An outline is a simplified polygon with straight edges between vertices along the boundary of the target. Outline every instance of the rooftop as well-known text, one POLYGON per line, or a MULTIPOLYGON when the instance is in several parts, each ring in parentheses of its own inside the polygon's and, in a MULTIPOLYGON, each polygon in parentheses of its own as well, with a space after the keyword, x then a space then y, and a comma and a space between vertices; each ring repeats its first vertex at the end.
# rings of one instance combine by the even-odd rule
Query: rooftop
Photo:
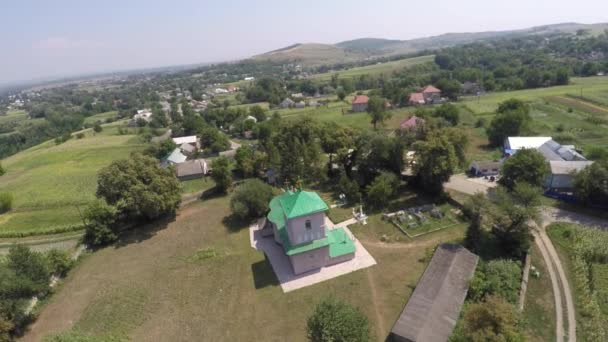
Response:
POLYGON ((369 100, 368 96, 364 95, 358 95, 353 99, 352 104, 367 104, 369 100))
POLYGON ((427 86, 423 88, 420 92, 423 93, 433 93, 442 92, 439 89, 431 85, 427 85, 427 86))
POLYGON ((578 172, 582 170, 593 163, 593 161, 549 161, 551 172, 553 175, 557 174, 566 175, 570 174, 574 172, 578 172))
POLYGON ((411 128, 415 127, 419 124, 424 124, 425 120, 416 116, 413 116, 401 122, 400 127, 403 128, 411 128))
POLYGON ((508 137, 506 143, 507 147, 512 150, 517 150, 525 148, 532 148, 536 149, 552 139, 551 137, 508 137))
POLYGON ((181 145, 185 143, 188 143, 193 144, 197 142, 197 136, 193 135, 195 136, 189 136, 179 137, 173 138, 173 142, 177 145, 181 145))
POLYGON ((322 200, 316 192, 311 192, 299 190, 297 191, 288 191, 274 198, 271 202, 272 207, 272 201, 278 200, 281 206, 281 208, 287 219, 290 219, 319 212, 327 211, 329 208, 326 203, 322 200))
POLYGON ((177 164, 176 169, 176 173, 178 177, 184 177, 196 175, 203 175, 207 173, 207 165, 205 159, 198 159, 196 160, 186 161, 182 163, 177 164))
POLYGON ((424 95, 421 93, 411 93, 409 99, 410 102, 419 103, 423 104, 424 102, 425 104, 424 95))
POLYGON ((465 299, 468 289, 470 280, 473 276, 478 262, 478 256, 472 253, 462 246, 456 245, 443 244, 438 247, 403 311, 391 331, 391 335, 395 335, 399 340, 412 341, 447 341, 459 317, 462 305, 465 299))
POLYGON ((181 150, 178 148, 174 149, 166 158, 167 161, 177 164, 185 162, 187 159, 187 157, 186 156, 182 154, 181 150))

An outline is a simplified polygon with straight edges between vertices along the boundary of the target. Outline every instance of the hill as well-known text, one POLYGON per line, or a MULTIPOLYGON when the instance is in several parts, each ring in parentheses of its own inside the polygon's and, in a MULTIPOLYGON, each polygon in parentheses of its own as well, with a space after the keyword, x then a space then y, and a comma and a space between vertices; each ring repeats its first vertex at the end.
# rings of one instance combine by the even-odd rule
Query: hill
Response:
POLYGON ((336 63, 342 61, 350 61, 362 59, 366 57, 366 53, 362 51, 354 51, 352 52, 334 45, 328 44, 309 43, 305 44, 296 44, 252 57, 256 60, 267 60, 277 62, 294 62, 309 65, 316 65, 336 63))
POLYGON ((363 38, 340 42, 333 45, 312 43, 306 44, 296 44, 253 57, 258 60, 268 60, 280 62, 295 62, 307 65, 329 64, 359 60, 372 57, 378 57, 412 53, 424 50, 431 50, 458 45, 501 38, 531 35, 571 34, 584 29, 590 34, 597 34, 608 28, 608 23, 587 24, 571 23, 559 23, 561 24, 546 25, 517 30, 493 31, 462 33, 447 33, 442 35, 405 40, 397 40, 377 38, 363 38))

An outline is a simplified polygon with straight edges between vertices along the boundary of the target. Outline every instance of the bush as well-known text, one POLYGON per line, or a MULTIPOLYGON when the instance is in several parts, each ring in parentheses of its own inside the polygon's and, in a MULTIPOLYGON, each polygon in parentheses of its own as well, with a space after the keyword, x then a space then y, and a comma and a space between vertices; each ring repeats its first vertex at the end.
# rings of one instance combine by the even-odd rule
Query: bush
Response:
POLYGON ((331 298, 324 300, 318 304, 313 313, 308 319, 307 324, 307 335, 309 340, 315 342, 327 342, 342 341, 357 342, 370 340, 370 331, 368 319, 357 309, 341 301, 331 298))
POLYGON ((0 176, 4 175, 6 172, 1 163, 0 164, 0 176))
POLYGON ((2 192, 1 194, 0 192, 0 214, 6 213, 7 212, 11 210, 12 208, 13 199, 12 194, 6 192, 2 192))
POLYGON ((73 262, 68 252, 61 250, 56 249, 52 249, 46 253, 46 257, 49 270, 51 273, 60 276, 65 276, 69 270, 73 266, 73 262))
POLYGON ((272 187, 264 183, 258 179, 249 179, 239 186, 231 199, 230 205, 232 210, 235 215, 242 219, 259 217, 265 214, 268 210, 268 205, 273 196, 272 187))
POLYGON ((17 273, 18 277, 22 277, 32 282, 35 286, 37 292, 45 291, 48 287, 48 283, 50 276, 50 272, 48 268, 47 263, 43 255, 37 252, 31 251, 30 248, 22 245, 14 245, 10 247, 7 259, 7 263, 8 267, 17 273))
POLYGON ((76 136, 77 139, 83 139, 85 136, 85 134, 83 133, 77 133, 76 136))
POLYGON ((86 223, 84 241, 91 246, 102 246, 116 241, 118 237, 116 233, 117 209, 101 200, 97 200, 88 205, 89 206, 85 209, 84 218, 86 223))
POLYGON ((484 118, 480 118, 476 121, 475 126, 477 128, 481 128, 486 127, 487 123, 487 120, 484 118))
POLYGON ((498 295, 513 304, 517 303, 519 296, 519 292, 521 277, 521 267, 516 261, 506 260, 493 260, 486 263, 481 263, 476 272, 469 289, 469 297, 476 301, 484 300, 488 295, 498 295))
POLYGON ((359 202, 361 197, 360 188, 359 184, 355 180, 351 180, 345 173, 342 173, 339 179, 338 183, 336 187, 336 192, 339 194, 344 194, 346 197, 346 202, 352 204, 359 202))
POLYGON ((99 133, 103 131, 103 128, 99 122, 96 122, 93 127, 94 132, 99 133))

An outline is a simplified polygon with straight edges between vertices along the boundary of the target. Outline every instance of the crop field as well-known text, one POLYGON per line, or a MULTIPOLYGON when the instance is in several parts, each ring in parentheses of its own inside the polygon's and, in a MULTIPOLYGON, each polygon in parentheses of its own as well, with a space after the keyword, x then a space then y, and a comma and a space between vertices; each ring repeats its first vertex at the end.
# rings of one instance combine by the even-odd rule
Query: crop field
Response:
POLYGON ((377 229, 372 223, 357 230, 355 234, 377 262, 375 266, 285 294, 278 284, 272 269, 263 254, 251 248, 246 223, 235 223, 229 219, 228 196, 198 202, 182 209, 175 220, 126 237, 115 247, 108 247, 86 257, 69 275, 58 292, 49 301, 23 341, 40 341, 45 335, 61 333, 112 337, 116 340, 169 340, 182 341, 257 340, 306 341, 306 320, 318 302, 329 296, 338 297, 361 309, 370 320, 373 340, 384 340, 422 274, 434 247, 441 242, 461 241, 465 229, 452 229, 429 235, 410 243, 384 243, 375 238, 362 235, 360 231, 377 229))
POLYGON ((13 193, 13 211, 0 216, 0 237, 51 233, 72 228, 80 223, 78 209, 83 207, 94 198, 98 170, 115 160, 127 157, 131 152, 141 150, 144 146, 136 135, 116 135, 116 129, 109 126, 100 134, 95 134, 89 129, 82 140, 74 138, 58 146, 53 141, 49 141, 2 160, 3 165, 7 172, 2 178, 0 184, 0 191, 13 193))
POLYGON ((322 73, 311 76, 311 79, 322 81, 326 81, 330 80, 333 74, 339 74, 340 78, 352 78, 364 75, 370 75, 389 74, 395 71, 418 64, 430 62, 434 60, 434 55, 429 55, 425 56, 422 56, 376 64, 332 72, 322 73))

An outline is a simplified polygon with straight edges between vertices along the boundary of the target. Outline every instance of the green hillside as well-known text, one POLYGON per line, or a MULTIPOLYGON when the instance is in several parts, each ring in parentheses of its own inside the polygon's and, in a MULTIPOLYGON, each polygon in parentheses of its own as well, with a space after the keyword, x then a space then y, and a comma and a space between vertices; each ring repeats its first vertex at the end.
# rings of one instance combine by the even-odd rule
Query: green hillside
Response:
POLYGON ((127 157, 131 152, 143 149, 145 145, 137 135, 118 135, 116 126, 108 125, 101 134, 94 134, 91 130, 85 131, 85 137, 81 139, 74 138, 57 146, 54 141, 49 141, 2 160, 2 164, 8 173, 0 177, 0 192, 11 192, 14 198, 13 211, 0 216, 0 237, 51 233, 75 229, 81 224, 78 207, 82 208, 94 198, 98 170, 115 160, 127 157))

